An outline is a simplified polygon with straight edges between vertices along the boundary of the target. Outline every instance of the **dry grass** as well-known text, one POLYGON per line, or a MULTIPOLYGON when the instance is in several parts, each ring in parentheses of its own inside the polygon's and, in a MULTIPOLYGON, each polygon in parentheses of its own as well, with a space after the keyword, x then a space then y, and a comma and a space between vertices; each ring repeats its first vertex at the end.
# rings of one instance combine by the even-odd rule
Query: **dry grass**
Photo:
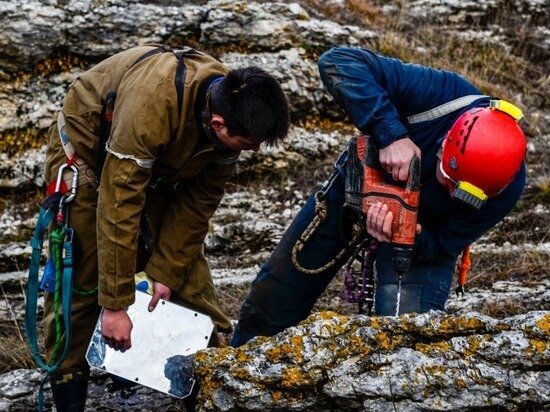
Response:
POLYGON ((4 288, 0 284, 1 294, 10 315, 10 320, 0 319, 0 374, 5 373, 18 368, 34 368, 35 364, 24 334, 24 327, 17 319, 13 310, 11 302, 4 288))
POLYGON ((19 327, 4 321, 0 321, 0 374, 6 373, 15 369, 23 368, 26 369, 34 369, 36 366, 29 349, 26 339, 21 335, 22 331, 19 327))
POLYGON ((504 280, 520 282, 522 285, 527 286, 540 282, 548 278, 548 270, 549 258, 548 254, 533 250, 525 252, 502 253, 482 252, 476 253, 472 251, 472 267, 470 271, 469 279, 468 283, 470 287, 485 288, 489 287, 495 282, 504 280))
POLYGON ((511 301, 496 301, 492 300, 491 302, 484 303, 479 307, 476 308, 476 311, 482 314, 498 319, 504 319, 513 316, 522 314, 534 309, 528 307, 520 302, 515 300, 511 301))

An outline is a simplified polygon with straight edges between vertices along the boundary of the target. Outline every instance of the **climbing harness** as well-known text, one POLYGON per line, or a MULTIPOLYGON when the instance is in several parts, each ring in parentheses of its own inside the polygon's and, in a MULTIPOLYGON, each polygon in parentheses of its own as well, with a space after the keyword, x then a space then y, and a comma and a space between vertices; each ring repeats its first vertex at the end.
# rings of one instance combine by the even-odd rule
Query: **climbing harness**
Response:
POLYGON ((45 373, 40 383, 38 397, 38 409, 42 412, 44 400, 43 387, 47 378, 60 367, 67 355, 72 337, 71 320, 71 311, 73 287, 73 230, 69 225, 67 204, 73 200, 76 194, 78 170, 74 165, 68 163, 61 166, 58 173, 55 190, 44 202, 40 209, 37 224, 31 241, 32 251, 27 288, 27 295, 25 313, 25 328, 31 352, 37 364, 45 373), (55 332, 55 342, 51 357, 48 361, 40 353, 37 336, 37 301, 39 288, 53 295, 53 305, 55 332), (49 257, 40 284, 38 279, 44 236, 50 226, 55 226, 51 231, 49 257), (72 187, 68 195, 60 191, 64 172, 67 167, 73 172, 72 187))

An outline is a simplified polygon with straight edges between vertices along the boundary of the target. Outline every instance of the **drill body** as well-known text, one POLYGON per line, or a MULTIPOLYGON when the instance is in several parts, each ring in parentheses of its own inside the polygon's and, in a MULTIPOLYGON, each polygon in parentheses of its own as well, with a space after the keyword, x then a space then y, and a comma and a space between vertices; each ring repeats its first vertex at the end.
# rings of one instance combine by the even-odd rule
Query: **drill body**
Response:
POLYGON ((346 193, 348 206, 354 208, 365 217, 370 206, 378 202, 386 204, 393 215, 391 244, 393 248, 392 262, 394 269, 400 276, 409 269, 412 257, 412 250, 415 241, 420 187, 420 160, 419 156, 414 156, 409 167, 409 177, 407 182, 403 185, 390 179, 380 166, 378 151, 373 141, 367 136, 357 136, 350 146, 348 173, 354 174, 346 177, 346 193))

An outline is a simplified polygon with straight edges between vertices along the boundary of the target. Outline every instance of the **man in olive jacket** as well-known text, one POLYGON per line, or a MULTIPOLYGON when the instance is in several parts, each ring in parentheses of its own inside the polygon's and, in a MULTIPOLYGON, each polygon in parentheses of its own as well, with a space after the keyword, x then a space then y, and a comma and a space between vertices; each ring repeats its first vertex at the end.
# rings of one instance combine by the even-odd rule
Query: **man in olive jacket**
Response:
MULTIPOLYGON (((189 48, 176 49, 160 46, 141 46, 114 55, 80 75, 70 87, 61 110, 50 127, 46 167, 46 182, 56 181, 58 169, 70 159, 79 169, 76 197, 70 204, 69 224, 74 230, 78 251, 74 267, 74 287, 72 313, 73 336, 68 356, 51 380, 57 410, 83 411, 86 397, 89 368, 85 359, 85 352, 101 308, 105 308, 102 318, 102 335, 110 346, 120 349, 130 349, 132 323, 125 310, 135 299, 134 273, 143 270, 154 280, 154 291, 149 310, 153 310, 160 299, 168 299, 209 315, 219 331, 231 331, 231 324, 221 309, 214 288, 208 265, 203 254, 203 243, 211 218, 224 193, 224 186, 231 174, 241 150, 258 150, 262 142, 273 146, 286 137, 289 126, 288 103, 278 82, 259 67, 251 67, 229 71, 213 57, 189 48), (68 145, 59 136, 68 138, 68 145)), ((47 293, 45 307, 46 353, 51 356, 55 343, 55 327, 52 295, 47 293)), ((67 173, 62 177, 70 190, 71 173, 67 173)))

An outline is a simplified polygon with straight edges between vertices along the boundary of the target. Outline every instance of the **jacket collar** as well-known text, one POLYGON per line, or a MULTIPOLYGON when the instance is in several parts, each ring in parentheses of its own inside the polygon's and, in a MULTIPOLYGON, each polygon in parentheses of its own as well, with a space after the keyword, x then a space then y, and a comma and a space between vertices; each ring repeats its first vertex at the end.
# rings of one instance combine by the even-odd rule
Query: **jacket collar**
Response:
POLYGON ((211 110, 211 105, 210 101, 212 92, 217 86, 224 76, 218 75, 207 78, 203 83, 202 83, 197 94, 194 105, 195 120, 198 127, 200 136, 202 141, 211 143, 218 148, 225 148, 218 139, 213 129, 211 128, 210 123, 212 115, 211 110))

